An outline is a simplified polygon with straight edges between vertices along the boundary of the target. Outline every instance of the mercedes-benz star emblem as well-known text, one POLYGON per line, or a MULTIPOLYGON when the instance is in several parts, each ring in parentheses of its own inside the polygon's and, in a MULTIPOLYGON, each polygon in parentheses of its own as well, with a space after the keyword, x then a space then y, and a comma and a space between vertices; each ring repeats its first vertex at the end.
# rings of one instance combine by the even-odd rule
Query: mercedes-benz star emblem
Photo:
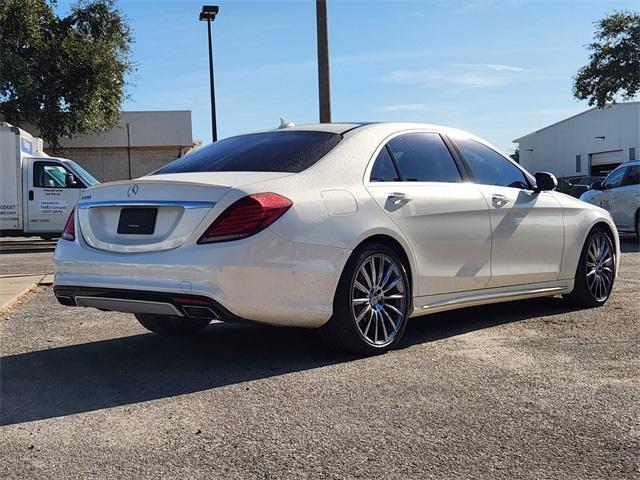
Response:
POLYGON ((130 186, 127 191, 127 196, 129 197, 133 197, 137 195, 139 188, 138 184, 134 184, 130 186))

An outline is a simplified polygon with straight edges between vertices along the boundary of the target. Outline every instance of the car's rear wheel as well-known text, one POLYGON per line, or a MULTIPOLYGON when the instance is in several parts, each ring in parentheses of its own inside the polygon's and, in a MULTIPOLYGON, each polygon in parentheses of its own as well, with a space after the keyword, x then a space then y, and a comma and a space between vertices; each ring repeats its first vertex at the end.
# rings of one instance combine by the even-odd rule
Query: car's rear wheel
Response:
POLYGON ((603 305, 611 294, 615 278, 615 267, 616 261, 614 244, 609 234, 604 228, 596 226, 588 235, 582 250, 576 273, 574 289, 567 299, 580 306, 593 307, 603 305))
POLYGON ((134 314, 141 325, 147 329, 155 333, 166 336, 193 336, 203 331, 210 323, 210 319, 189 318, 185 317, 151 314, 134 314))
POLYGON ((354 252, 344 269, 335 295, 333 316, 320 330, 322 337, 328 344, 341 350, 367 355, 383 353, 394 347, 400 340, 405 330, 411 299, 410 286, 406 270, 397 254, 386 245, 377 243, 363 246, 354 252))

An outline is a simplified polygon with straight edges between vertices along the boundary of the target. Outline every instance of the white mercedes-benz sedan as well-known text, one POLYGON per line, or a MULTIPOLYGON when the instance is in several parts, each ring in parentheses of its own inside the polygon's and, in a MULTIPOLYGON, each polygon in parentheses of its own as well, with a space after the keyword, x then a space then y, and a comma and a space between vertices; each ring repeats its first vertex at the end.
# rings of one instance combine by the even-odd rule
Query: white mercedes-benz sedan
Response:
POLYGON ((582 306, 601 306, 611 294, 619 259, 619 240, 609 212, 553 190, 557 184, 551 173, 530 174, 486 142, 460 130, 425 124, 372 124, 326 124, 289 127, 227 138, 199 149, 140 179, 102 184, 87 189, 71 215, 55 253, 55 295, 63 305, 132 313, 150 331, 170 336, 200 333, 212 320, 318 328, 325 339, 340 348, 362 354, 383 353, 401 340, 408 318, 461 307, 559 294, 582 306))

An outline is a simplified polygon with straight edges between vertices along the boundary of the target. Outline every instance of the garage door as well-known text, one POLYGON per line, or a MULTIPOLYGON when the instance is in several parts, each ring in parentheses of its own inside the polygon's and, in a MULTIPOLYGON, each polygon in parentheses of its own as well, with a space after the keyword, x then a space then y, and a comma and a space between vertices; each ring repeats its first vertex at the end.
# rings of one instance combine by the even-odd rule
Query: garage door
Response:
POLYGON ((623 150, 614 150, 616 151, 611 151, 595 153, 590 154, 591 175, 605 175, 614 169, 623 162, 623 150))

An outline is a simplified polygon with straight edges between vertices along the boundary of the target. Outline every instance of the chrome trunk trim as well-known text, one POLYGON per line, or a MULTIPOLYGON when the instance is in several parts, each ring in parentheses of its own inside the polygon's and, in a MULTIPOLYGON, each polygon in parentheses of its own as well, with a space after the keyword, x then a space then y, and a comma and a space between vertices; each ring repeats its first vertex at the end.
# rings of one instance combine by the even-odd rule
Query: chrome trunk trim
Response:
POLYGON ((81 202, 77 204, 77 209, 88 209, 96 207, 108 207, 112 206, 133 207, 163 207, 170 206, 181 207, 186 209, 211 208, 215 206, 216 202, 200 201, 190 201, 140 200, 111 200, 108 201, 81 202))

